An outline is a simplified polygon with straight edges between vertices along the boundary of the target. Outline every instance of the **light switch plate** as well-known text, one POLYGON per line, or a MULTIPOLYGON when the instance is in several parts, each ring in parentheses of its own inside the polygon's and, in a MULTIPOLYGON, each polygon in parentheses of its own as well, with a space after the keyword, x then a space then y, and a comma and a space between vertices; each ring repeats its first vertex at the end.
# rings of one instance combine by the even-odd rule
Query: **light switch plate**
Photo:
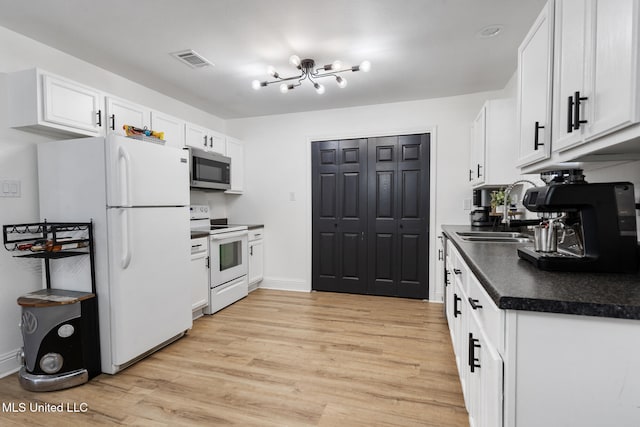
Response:
POLYGON ((0 183, 0 197, 14 197, 16 198, 21 197, 21 182, 18 180, 2 180, 0 183))

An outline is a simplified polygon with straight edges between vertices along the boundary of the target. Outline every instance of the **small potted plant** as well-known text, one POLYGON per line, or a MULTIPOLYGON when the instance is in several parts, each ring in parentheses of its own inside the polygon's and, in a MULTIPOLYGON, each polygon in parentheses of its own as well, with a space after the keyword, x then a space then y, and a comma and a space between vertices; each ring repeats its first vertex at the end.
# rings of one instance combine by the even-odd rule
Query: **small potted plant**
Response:
MULTIPOLYGON (((503 188, 495 191, 492 191, 491 196, 491 204, 492 212, 499 213, 503 213, 504 211, 505 197, 505 193, 503 188)), ((510 195, 506 205, 510 205, 511 201, 510 195)))

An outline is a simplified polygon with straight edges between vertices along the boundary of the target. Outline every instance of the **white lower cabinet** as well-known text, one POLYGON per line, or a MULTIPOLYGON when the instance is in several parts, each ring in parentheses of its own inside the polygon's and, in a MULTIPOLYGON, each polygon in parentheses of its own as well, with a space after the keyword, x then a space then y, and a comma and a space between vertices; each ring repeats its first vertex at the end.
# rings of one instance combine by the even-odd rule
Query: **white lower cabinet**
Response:
POLYGON ((194 313, 194 317, 198 317, 197 314, 201 315, 201 309, 209 304, 209 288, 208 239, 206 236, 201 238, 191 239, 191 258, 189 282, 191 295, 192 309, 194 313))
POLYGON ((248 273, 249 290, 255 290, 263 279, 264 269, 264 228, 258 228, 249 230, 248 243, 249 252, 248 273))
POLYGON ((576 426, 585 427, 615 426, 638 427, 640 419, 640 364, 636 362, 640 349, 640 321, 636 320, 529 311, 499 309, 482 286, 457 249, 445 238, 446 262, 445 307, 463 393, 471 427, 502 427, 576 426))
POLYGON ((456 249, 449 244, 447 248, 447 275, 449 279, 445 296, 448 321, 466 407, 469 414, 470 427, 494 427, 503 425, 503 362, 497 347, 498 341, 503 340, 503 325, 504 320, 500 314, 495 319, 497 307, 488 298, 456 249), (494 329, 489 334, 484 329, 488 327, 494 329), (502 324, 496 324, 496 320, 502 324))

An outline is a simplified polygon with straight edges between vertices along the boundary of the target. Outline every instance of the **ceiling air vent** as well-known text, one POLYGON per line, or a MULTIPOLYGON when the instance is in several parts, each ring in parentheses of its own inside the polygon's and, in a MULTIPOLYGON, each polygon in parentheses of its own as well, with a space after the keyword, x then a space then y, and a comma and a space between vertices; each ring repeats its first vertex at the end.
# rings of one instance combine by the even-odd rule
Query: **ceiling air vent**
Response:
POLYGON ((213 65, 212 63, 204 58, 193 50, 184 50, 186 51, 175 52, 170 54, 182 62, 193 68, 200 68, 213 65))

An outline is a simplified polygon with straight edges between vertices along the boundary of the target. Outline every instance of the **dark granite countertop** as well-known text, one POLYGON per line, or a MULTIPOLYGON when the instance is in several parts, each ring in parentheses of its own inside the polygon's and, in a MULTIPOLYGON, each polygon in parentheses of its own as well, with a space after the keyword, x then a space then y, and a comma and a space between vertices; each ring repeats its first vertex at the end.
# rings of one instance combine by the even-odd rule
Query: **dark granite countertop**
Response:
POLYGON ((444 233, 458 250, 467 264, 499 308, 508 309, 631 319, 640 319, 640 274, 587 273, 567 272, 552 272, 540 270, 529 262, 518 257, 516 248, 532 246, 532 243, 492 243, 470 242, 461 240, 455 232, 472 230, 471 226, 446 225, 442 226, 444 233))
POLYGON ((248 230, 251 230, 259 228, 263 228, 264 226, 264 224, 243 224, 241 225, 246 225, 248 228, 248 230))
POLYGON ((209 232, 205 231, 191 231, 191 239, 206 237, 207 237, 211 234, 209 232))

